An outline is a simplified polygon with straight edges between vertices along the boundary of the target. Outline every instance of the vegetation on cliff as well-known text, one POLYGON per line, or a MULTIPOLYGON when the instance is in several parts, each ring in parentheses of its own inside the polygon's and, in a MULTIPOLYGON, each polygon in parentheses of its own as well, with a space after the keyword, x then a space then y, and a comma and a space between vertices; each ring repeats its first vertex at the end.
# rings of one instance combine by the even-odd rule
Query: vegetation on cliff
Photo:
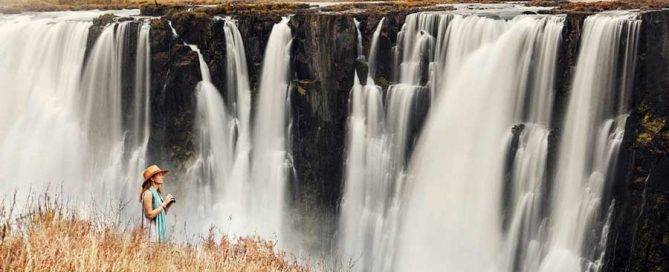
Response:
POLYGON ((669 129, 666 125, 666 118, 661 116, 657 116, 653 113, 648 105, 642 104, 639 108, 639 113, 642 115, 640 128, 638 129, 635 143, 638 147, 649 148, 658 153, 666 153, 669 148, 669 129))
POLYGON ((665 0, 625 0, 609 1, 587 2, 550 1, 542 0, 536 0, 529 2, 530 5, 539 6, 549 6, 556 7, 549 13, 568 13, 572 14, 577 13, 595 13, 610 10, 622 10, 637 9, 644 10, 657 9, 669 7, 669 2, 665 0))

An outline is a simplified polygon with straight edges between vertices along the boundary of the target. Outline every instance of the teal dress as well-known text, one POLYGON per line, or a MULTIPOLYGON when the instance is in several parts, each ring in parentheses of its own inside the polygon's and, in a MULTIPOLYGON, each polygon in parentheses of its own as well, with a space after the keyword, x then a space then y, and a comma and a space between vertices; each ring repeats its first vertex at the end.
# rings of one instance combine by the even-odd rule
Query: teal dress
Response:
MULTIPOLYGON (((159 214, 150 222, 150 228, 152 233, 149 233, 150 236, 159 242, 163 242, 167 240, 166 231, 166 218, 165 211, 161 210, 159 214)), ((152 185, 149 189, 152 195, 152 209, 155 209, 161 206, 163 202, 161 197, 155 188, 152 185)))

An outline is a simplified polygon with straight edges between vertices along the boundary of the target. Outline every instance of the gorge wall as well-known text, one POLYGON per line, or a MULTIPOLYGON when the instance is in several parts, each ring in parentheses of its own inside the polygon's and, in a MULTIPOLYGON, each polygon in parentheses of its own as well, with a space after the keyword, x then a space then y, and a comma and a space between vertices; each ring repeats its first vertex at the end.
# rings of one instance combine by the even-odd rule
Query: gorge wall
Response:
POLYGON ((667 106, 669 85, 669 51, 667 47, 669 40, 669 13, 663 11, 642 13, 643 21, 640 36, 637 69, 634 90, 634 108, 627 126, 626 134, 613 190, 613 197, 616 202, 613 224, 609 236, 607 254, 607 271, 668 271, 669 262, 665 257, 669 252, 669 218, 668 214, 669 178, 667 155, 669 144, 669 132, 665 124, 669 111, 667 106))

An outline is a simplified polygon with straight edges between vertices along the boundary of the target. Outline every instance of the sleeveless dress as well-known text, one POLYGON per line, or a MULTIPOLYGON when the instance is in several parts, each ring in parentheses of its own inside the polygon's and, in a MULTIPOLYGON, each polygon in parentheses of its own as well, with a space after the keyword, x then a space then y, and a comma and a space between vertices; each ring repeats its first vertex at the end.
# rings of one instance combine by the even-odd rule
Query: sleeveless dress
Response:
MULTIPOLYGON (((153 219, 149 221, 149 225, 147 229, 148 233, 147 234, 150 241, 159 242, 163 242, 167 240, 165 219, 166 219, 165 211, 161 209, 161 212, 153 219)), ((155 188, 151 186, 148 191, 150 191, 152 195, 152 209, 158 208, 163 202, 162 198, 155 188)), ((144 209, 142 208, 143 217, 142 220, 146 217, 144 209)))

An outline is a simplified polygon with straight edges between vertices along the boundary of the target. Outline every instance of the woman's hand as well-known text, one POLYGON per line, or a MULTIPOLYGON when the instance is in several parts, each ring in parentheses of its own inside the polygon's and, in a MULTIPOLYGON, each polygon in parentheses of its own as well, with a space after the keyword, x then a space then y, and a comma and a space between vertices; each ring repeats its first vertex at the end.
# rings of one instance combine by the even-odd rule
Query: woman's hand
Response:
POLYGON ((173 203, 174 197, 170 194, 168 194, 165 198, 163 202, 167 207, 173 203))
POLYGON ((165 198, 165 202, 163 204, 166 212, 168 211, 171 206, 174 202, 174 197, 170 194, 168 194, 165 198))

